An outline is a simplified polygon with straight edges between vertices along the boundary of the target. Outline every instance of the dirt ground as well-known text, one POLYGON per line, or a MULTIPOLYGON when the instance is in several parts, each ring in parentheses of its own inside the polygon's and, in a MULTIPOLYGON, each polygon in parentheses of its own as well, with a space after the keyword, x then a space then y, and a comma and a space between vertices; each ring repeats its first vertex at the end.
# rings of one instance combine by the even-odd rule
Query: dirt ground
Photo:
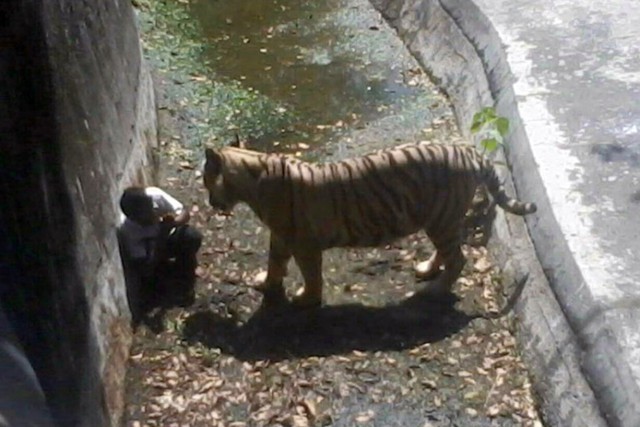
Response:
MULTIPOLYGON (((298 312, 286 307, 269 309, 261 306, 261 295, 252 288, 267 267, 268 233, 246 206, 237 207, 232 218, 218 216, 206 203, 206 194, 200 179, 202 149, 184 143, 184 135, 193 135, 196 102, 184 100, 183 90, 202 80, 198 77, 178 76, 156 70, 160 123, 161 184, 191 209, 192 224, 205 234, 197 271, 195 303, 187 307, 175 307, 170 294, 136 330, 127 377, 127 402, 122 427, 167 426, 259 427, 264 426, 466 426, 542 426, 526 368, 522 363, 512 330, 515 320, 511 314, 497 319, 489 318, 505 305, 505 296, 513 294, 513 283, 503 283, 500 271, 494 267, 483 249, 466 248, 468 263, 456 286, 457 301, 434 302, 419 293, 423 285, 413 277, 413 263, 427 258, 433 249, 424 235, 411 236, 385 248, 326 251, 324 260, 325 290, 323 308, 298 312)), ((457 132, 450 108, 442 95, 435 95, 429 129, 423 129, 426 116, 413 117, 411 102, 377 107, 385 116, 373 122, 334 123, 345 132, 340 142, 324 146, 314 152, 314 157, 330 157, 346 146, 352 155, 390 144, 428 136, 449 139, 457 132)), ((437 92, 414 68, 404 72, 407 87, 437 92)), ((301 283, 301 277, 293 262, 285 285, 292 294, 301 283)), ((147 45, 165 36, 148 31, 147 45)), ((164 57, 179 57, 180 51, 175 48, 164 57)), ((315 150, 300 141, 299 150, 315 150)), ((376 20, 375 34, 381 33, 382 24, 376 20)), ((364 22, 364 32, 375 27, 364 22)), ((423 105, 420 97, 412 105, 423 105)))
MULTIPOLYGON (((261 295, 252 288, 267 265, 268 232, 246 207, 239 207, 232 218, 218 216, 205 204, 206 196, 197 166, 188 161, 179 145, 170 143, 163 147, 164 186, 191 208, 192 224, 205 233, 196 280, 196 302, 188 308, 172 308, 170 298, 166 307, 157 309, 137 330, 128 373, 125 426, 380 426, 541 426, 525 367, 521 363, 512 330, 513 317, 483 318, 499 311, 510 291, 482 249, 467 248, 468 264, 455 289, 460 299, 449 304, 432 301, 421 295, 411 269, 414 261, 428 256, 431 248, 425 236, 410 236, 386 248, 350 250, 336 249, 325 252, 325 304, 321 309, 298 312, 288 308, 266 309, 261 306, 261 295)), ((293 262, 287 284, 291 293, 302 280, 293 262)))

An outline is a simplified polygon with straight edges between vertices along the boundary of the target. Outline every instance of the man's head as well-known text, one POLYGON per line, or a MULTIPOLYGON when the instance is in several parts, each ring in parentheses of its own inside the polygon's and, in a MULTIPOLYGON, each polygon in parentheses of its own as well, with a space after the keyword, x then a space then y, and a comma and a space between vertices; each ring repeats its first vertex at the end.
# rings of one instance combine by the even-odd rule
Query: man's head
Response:
POLYGON ((144 187, 128 187, 123 193, 120 200, 120 206, 123 213, 130 219, 142 225, 148 225, 153 224, 156 220, 153 210, 153 200, 145 192, 144 187))

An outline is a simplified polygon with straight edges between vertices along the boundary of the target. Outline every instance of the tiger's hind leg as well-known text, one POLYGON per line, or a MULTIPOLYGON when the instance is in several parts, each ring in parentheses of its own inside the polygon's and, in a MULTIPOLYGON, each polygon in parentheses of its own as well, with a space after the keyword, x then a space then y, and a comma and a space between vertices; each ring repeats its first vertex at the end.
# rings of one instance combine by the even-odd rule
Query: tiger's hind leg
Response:
POLYGON ((442 272, 435 280, 429 284, 424 291, 435 296, 442 296, 451 295, 452 287, 461 273, 466 261, 461 249, 462 237, 462 226, 457 224, 454 226, 449 226, 446 231, 440 230, 436 233, 428 234, 436 247, 437 254, 435 258, 440 258, 444 268, 442 272))
POLYGON ((302 291, 293 298, 293 304, 299 307, 319 307, 322 302, 322 288, 323 284, 322 271, 322 250, 313 248, 304 248, 306 249, 294 251, 294 258, 303 276, 305 282, 302 291))
POLYGON ((272 233, 270 240, 270 245, 267 276, 263 283, 255 288, 263 293, 265 298, 271 301, 279 301, 285 299, 285 292, 283 284, 283 280, 287 273, 287 266, 292 255, 289 249, 281 239, 272 233))

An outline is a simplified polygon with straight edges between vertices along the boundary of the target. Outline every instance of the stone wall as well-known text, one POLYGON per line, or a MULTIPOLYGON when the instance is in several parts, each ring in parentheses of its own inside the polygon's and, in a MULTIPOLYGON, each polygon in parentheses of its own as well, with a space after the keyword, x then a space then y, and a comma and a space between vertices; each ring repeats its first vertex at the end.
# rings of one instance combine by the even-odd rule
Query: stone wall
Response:
POLYGON ((123 408, 123 380, 131 337, 128 308, 115 231, 118 214, 117 202, 122 188, 134 182, 142 184, 152 181, 153 152, 156 145, 156 123, 152 82, 142 59, 133 10, 129 0, 4 0, 0 6, 0 196, 3 200, 0 219, 8 232, 0 256, 0 301, 17 337, 37 375, 56 423, 62 426, 92 426, 116 425, 123 408))

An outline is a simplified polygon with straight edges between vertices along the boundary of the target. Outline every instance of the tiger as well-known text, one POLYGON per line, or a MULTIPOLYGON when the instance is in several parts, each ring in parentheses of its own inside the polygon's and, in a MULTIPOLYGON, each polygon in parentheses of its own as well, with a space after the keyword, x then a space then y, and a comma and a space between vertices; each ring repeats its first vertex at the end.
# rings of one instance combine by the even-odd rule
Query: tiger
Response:
POLYGON ((239 202, 246 203, 271 232, 266 279, 256 287, 268 298, 285 298, 283 280, 287 273, 287 265, 292 257, 302 273, 304 283, 301 291, 293 297, 292 304, 303 307, 316 307, 322 305, 322 251, 337 247, 374 247, 388 244, 399 238, 424 230, 436 248, 429 260, 416 264, 415 273, 420 280, 430 280, 423 292, 437 296, 448 296, 466 261, 462 252, 465 216, 478 188, 485 187, 497 205, 507 212, 521 216, 536 212, 536 204, 522 202, 508 196, 492 162, 470 145, 414 143, 381 150, 359 157, 330 162, 306 162, 292 156, 259 152, 236 146, 226 146, 219 149, 205 148, 203 179, 211 206, 228 215, 239 202))

